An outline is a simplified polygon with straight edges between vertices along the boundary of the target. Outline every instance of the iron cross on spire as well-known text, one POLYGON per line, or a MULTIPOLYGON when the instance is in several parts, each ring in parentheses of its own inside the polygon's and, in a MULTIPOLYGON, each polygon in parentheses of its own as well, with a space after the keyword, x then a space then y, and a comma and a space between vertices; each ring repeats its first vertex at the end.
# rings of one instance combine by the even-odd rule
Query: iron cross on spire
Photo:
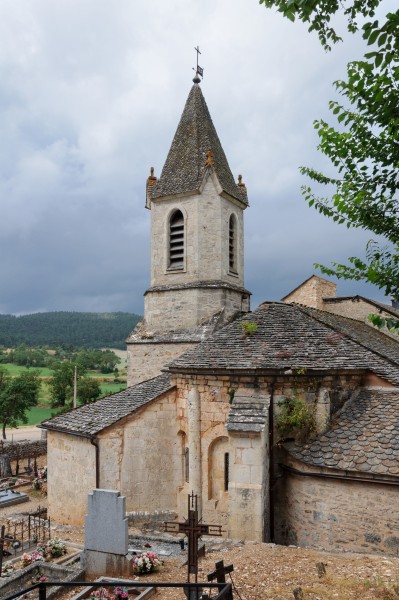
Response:
POLYGON ((203 68, 199 66, 198 62, 199 54, 201 54, 200 49, 199 51, 199 46, 198 46, 193 49, 197 52, 197 63, 196 68, 193 68, 196 74, 193 80, 194 83, 200 83, 201 79, 199 78, 203 78, 203 73, 204 69, 203 68))
POLYGON ((192 492, 188 497, 188 518, 184 523, 174 522, 164 522, 164 531, 170 533, 184 533, 188 538, 188 581, 190 581, 190 574, 195 574, 195 582, 197 582, 198 566, 198 539, 205 534, 214 537, 218 537, 222 536, 222 526, 218 525, 213 525, 201 523, 198 517, 198 496, 192 492))

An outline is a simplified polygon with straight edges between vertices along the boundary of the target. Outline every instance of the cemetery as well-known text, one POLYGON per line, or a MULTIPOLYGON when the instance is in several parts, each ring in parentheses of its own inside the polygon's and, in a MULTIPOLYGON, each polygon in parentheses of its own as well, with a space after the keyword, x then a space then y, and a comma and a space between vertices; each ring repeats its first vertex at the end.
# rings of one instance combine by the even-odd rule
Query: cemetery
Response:
POLYGON ((2 556, 2 575, 0 579, 0 597, 5 600, 20 598, 27 600, 58 598, 62 600, 145 600, 151 597, 162 600, 186 597, 205 600, 209 598, 295 598, 314 599, 318 597, 359 598, 369 600, 385 597, 373 594, 382 590, 382 585, 395 584, 399 570, 399 559, 352 555, 333 555, 294 547, 286 548, 272 544, 259 544, 222 538, 219 524, 205 524, 198 518, 197 499, 192 493, 188 496, 186 519, 167 521, 156 530, 148 528, 141 531, 128 525, 129 518, 125 511, 125 499, 118 491, 96 489, 89 495, 85 527, 81 531, 81 544, 70 540, 73 527, 66 528, 50 522, 42 508, 37 515, 30 517, 32 543, 29 548, 27 536, 18 524, 30 518, 21 514, 3 520, 0 508, 0 523, 8 522, 8 530, 2 530, 0 545, 8 549, 7 556, 2 556), (352 591, 356 581, 362 592, 361 597, 352 591), (14 548, 9 542, 15 536, 21 544, 14 548), (45 546, 55 548, 55 557, 45 550, 45 546), (45 556, 37 561, 39 551, 45 556), (332 595, 320 596, 323 591, 332 595), (14 529, 10 529, 10 523, 15 523, 14 529), (286 595, 277 595, 283 589, 286 595))

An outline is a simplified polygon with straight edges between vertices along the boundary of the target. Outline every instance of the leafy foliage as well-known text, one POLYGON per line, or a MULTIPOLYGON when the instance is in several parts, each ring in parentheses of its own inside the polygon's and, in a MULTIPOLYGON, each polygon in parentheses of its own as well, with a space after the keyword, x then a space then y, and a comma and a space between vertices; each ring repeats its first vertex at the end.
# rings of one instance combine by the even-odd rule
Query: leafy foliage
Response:
POLYGON ((80 404, 87 404, 93 402, 99 398, 101 394, 101 389, 99 383, 94 379, 83 377, 79 379, 77 389, 77 398, 80 404))
POLYGON ((293 435, 299 431, 302 436, 306 436, 315 431, 315 420, 313 412, 306 403, 295 395, 290 398, 286 398, 278 403, 280 410, 276 422, 277 429, 282 438, 288 437, 293 435))
POLYGON ((72 406, 74 389, 75 363, 77 370, 77 400, 79 404, 86 404, 97 400, 101 394, 101 388, 99 382, 94 379, 88 377, 84 377, 86 371, 80 362, 74 363, 68 361, 63 361, 54 365, 54 374, 48 379, 48 384, 50 391, 51 407, 63 407, 69 410, 72 406))
POLYGON ((329 43, 336 43, 342 39, 331 25, 331 17, 339 12, 344 14, 347 19, 347 27, 349 31, 353 33, 358 30, 358 17, 369 18, 373 17, 378 6, 382 0, 354 0, 350 2, 342 0, 260 0, 260 4, 264 4, 268 8, 275 8, 291 21, 295 21, 296 18, 306 23, 310 23, 309 30, 317 33, 322 44, 327 50, 331 50, 329 43))
MULTIPOLYGON (((50 391, 51 405, 53 407, 65 406, 72 403, 74 386, 75 365, 68 361, 64 361, 53 365, 54 373, 48 380, 48 386, 50 391)), ((83 376, 85 372, 84 368, 80 365, 77 365, 77 379, 83 376)))
POLYGON ((60 346, 67 347, 94 348, 111 347, 124 349, 126 338, 141 318, 136 314, 119 312, 111 313, 57 312, 49 312, 21 316, 7 315, 0 315, 0 339, 3 346, 13 348, 23 344, 30 347, 45 346, 55 347, 60 346))
POLYGON ((17 427, 19 420, 26 424, 27 420, 26 412, 38 403, 38 394, 41 383, 38 375, 33 371, 23 373, 16 377, 9 377, 4 369, 0 367, 0 421, 3 425, 3 439, 6 439, 6 427, 17 427))
MULTIPOLYGON (((330 101, 330 108, 338 123, 337 127, 330 126, 325 120, 316 120, 315 125, 320 141, 318 149, 329 158, 335 168, 336 175, 331 177, 308 167, 302 167, 301 171, 317 184, 334 189, 330 197, 317 197, 309 186, 303 186, 303 193, 310 206, 314 206, 319 212, 340 224, 370 231, 383 238, 383 242, 373 239, 368 242, 364 259, 350 257, 347 264, 332 263, 331 268, 316 264, 325 274, 347 279, 368 281, 381 289, 388 295, 399 297, 399 179, 398 175, 399 159, 399 11, 387 14, 384 22, 368 21, 362 26, 362 35, 370 47, 363 60, 349 63, 347 81, 339 81, 334 84, 346 102, 330 101)), ((380 0, 355 0, 341 3, 336 0, 321 0, 276 1, 260 0, 268 7, 275 7, 291 20, 297 18, 310 23, 309 29, 317 32, 324 47, 329 48, 329 41, 336 42, 340 39, 330 24, 331 16, 342 10, 348 20, 348 30, 354 32, 358 30, 358 17, 372 18, 380 0)))
POLYGON ((244 321, 241 323, 243 331, 245 335, 251 335, 255 333, 257 331, 258 327, 256 323, 254 322, 246 321, 244 321))

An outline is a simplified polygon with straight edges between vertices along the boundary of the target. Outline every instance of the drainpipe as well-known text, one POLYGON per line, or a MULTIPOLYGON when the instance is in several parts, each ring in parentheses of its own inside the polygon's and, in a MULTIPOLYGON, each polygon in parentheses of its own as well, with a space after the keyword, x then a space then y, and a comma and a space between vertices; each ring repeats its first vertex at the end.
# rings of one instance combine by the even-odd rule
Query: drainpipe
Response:
POLYGON ((274 493, 275 479, 274 454, 274 394, 275 380, 272 381, 270 392, 269 415, 268 414, 269 429, 268 433, 269 437, 269 532, 270 542, 274 542, 275 533, 274 530, 275 495, 274 493))
POLYGON ((96 489, 100 489, 100 470, 99 449, 99 443, 97 438, 93 437, 90 438, 90 442, 95 448, 95 475, 96 489))

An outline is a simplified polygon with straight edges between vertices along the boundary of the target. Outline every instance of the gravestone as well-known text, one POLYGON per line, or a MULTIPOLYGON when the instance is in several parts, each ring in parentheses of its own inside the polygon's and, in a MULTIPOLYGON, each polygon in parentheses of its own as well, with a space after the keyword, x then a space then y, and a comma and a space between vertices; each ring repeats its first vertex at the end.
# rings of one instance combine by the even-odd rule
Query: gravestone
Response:
POLYGON ((125 508, 125 497, 121 496, 120 492, 112 490, 97 489, 88 495, 88 513, 85 520, 85 541, 83 561, 87 579, 92 579, 102 575, 111 576, 127 576, 131 571, 131 565, 126 556, 128 552, 128 523, 125 508))

